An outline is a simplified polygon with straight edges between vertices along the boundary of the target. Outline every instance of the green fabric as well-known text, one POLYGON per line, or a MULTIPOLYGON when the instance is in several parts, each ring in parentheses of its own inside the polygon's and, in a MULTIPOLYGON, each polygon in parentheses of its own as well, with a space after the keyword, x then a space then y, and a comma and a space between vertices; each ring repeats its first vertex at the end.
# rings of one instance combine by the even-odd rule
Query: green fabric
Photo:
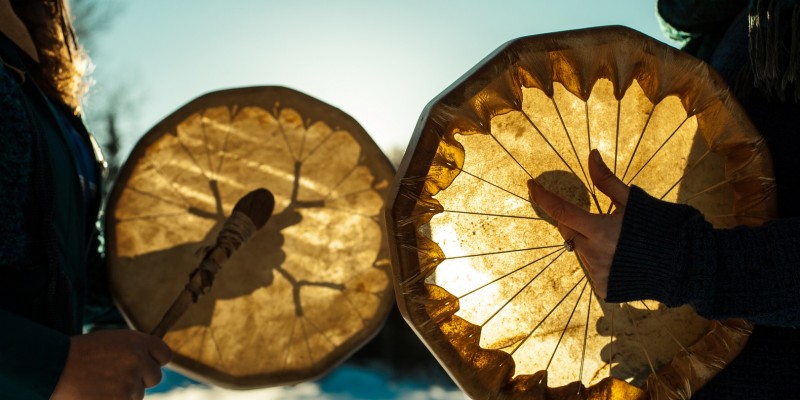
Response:
MULTIPOLYGON (((0 310, 0 324, 3 328, 0 338, 0 391, 6 399, 48 399, 60 377, 69 347, 69 336, 44 325, 47 313, 45 310, 47 283, 51 276, 46 265, 46 258, 33 249, 42 250, 37 236, 26 233, 32 219, 27 215, 33 212, 29 190, 24 190, 25 198, 5 198, 3 206, 12 221, 22 220, 22 224, 15 224, 3 228, 7 235, 13 238, 18 247, 7 248, 4 253, 11 256, 0 261, 6 284, 16 290, 5 290, 3 306, 10 310, 0 310)), ((7 173, 26 189, 30 189, 33 159, 31 138, 35 129, 28 118, 27 109, 21 90, 8 84, 15 78, 4 68, 0 73, 5 84, 0 105, 0 116, 5 128, 4 135, 5 153, 26 155, 27 164, 11 163, 5 157, 0 161, 7 173), (9 127, 6 122, 12 120, 23 121, 9 127), (16 136, 25 140, 10 140, 16 136)), ((62 299, 64 305, 75 304, 68 299, 62 299)), ((4 188, 13 187, 11 182, 4 182, 4 188)))
MULTIPOLYGON (((26 190, 11 190, 13 196, 0 197, 0 209, 9 211, 0 214, 3 235, 15 238, 21 246, 2 250, 13 257, 0 257, 0 324, 3 328, 0 338, 0 391, 2 399, 48 399, 60 377, 69 349, 69 335, 81 334, 87 285, 98 286, 87 280, 88 271, 100 270, 94 219, 87 210, 77 172, 75 143, 66 136, 70 134, 56 114, 69 115, 47 99, 28 76, 24 79, 10 68, 0 67, 0 139, 6 147, 0 152, 0 171, 9 172, 10 178, 0 180, 0 192, 20 184, 26 190), (22 224, 4 224, 8 220, 18 220, 22 213, 22 224)), ((0 34, 0 54, 4 63, 22 70, 26 67, 10 41, 0 34)), ((76 117, 71 123, 85 135, 81 122, 76 117)), ((96 278, 104 274, 93 273, 96 278)))
POLYGON ((49 399, 58 380, 69 351, 69 337, 64 334, 4 311, 0 309, 0 323, 4 327, 0 332, 0 391, 3 399, 16 400, 26 400, 49 399))
POLYGON ((25 219, 25 208, 29 195, 29 191, 32 157, 31 150, 32 144, 30 135, 18 133, 32 129, 24 113, 24 105, 16 89, 16 85, 9 71, 0 62, 0 112, 0 168, 0 200, 0 236, 0 258, 3 264, 17 264, 24 259, 26 250, 29 245, 29 236, 19 234, 24 231, 25 219))
MULTIPOLYGON (((53 225, 56 233, 56 240, 61 258, 58 264, 65 266, 63 270, 67 278, 73 285, 80 284, 85 280, 87 256, 89 242, 87 226, 88 220, 82 187, 78 179, 78 172, 76 162, 78 155, 74 142, 67 137, 70 133, 53 115, 59 112, 51 102, 43 98, 37 99, 47 103, 36 108, 39 113, 38 121, 45 121, 50 126, 46 129, 55 134, 44 134, 44 139, 52 174, 54 213, 53 225)), ((71 314, 76 318, 82 314, 83 298, 72 298, 73 309, 71 314)), ((73 321, 79 333, 83 322, 76 319, 73 321)), ((74 290, 69 295, 75 295, 74 290)))

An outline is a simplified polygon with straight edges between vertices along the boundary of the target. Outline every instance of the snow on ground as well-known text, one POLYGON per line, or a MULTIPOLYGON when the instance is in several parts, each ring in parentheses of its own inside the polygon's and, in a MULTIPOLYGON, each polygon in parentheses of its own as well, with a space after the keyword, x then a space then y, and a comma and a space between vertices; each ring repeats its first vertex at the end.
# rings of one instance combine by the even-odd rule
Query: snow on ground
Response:
MULTIPOLYGON (((146 400, 271 400, 275 399, 298 400, 375 400, 388 399, 411 400, 463 400, 468 398, 454 386, 449 387, 413 380, 392 381, 380 370, 344 364, 320 380, 291 386, 242 391, 237 391, 184 382, 167 389, 163 388, 149 391, 146 400)), ((175 380, 175 374, 166 374, 164 380, 175 380)))

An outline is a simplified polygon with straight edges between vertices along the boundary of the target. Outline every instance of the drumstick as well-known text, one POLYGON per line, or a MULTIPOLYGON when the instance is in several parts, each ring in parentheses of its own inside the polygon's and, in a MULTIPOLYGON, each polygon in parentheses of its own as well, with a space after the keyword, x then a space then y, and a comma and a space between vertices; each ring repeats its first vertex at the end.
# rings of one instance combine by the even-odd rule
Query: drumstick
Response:
POLYGON ((225 222, 214 245, 204 249, 205 254, 199 265, 190 275, 189 281, 165 314, 151 334, 158 337, 162 338, 192 304, 197 302, 200 296, 207 293, 210 289, 216 274, 240 246, 248 240, 259 229, 266 224, 267 220, 271 217, 275 204, 273 194, 268 190, 261 188, 248 193, 237 202, 230 216, 225 222))

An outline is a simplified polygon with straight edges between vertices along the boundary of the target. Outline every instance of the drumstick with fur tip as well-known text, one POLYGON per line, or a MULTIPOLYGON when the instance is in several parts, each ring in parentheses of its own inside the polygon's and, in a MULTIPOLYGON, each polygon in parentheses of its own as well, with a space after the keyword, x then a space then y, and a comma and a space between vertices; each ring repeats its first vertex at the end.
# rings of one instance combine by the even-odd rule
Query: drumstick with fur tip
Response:
POLYGON ((204 250, 205 255, 199 265, 190 275, 189 281, 165 314, 151 334, 158 337, 162 338, 192 304, 197 302, 200 296, 207 293, 210 289, 216 274, 240 246, 248 240, 259 229, 264 226, 273 213, 275 202, 273 194, 267 189, 260 188, 248 193, 237 202, 230 217, 226 221, 221 230, 214 245, 210 246, 204 250))

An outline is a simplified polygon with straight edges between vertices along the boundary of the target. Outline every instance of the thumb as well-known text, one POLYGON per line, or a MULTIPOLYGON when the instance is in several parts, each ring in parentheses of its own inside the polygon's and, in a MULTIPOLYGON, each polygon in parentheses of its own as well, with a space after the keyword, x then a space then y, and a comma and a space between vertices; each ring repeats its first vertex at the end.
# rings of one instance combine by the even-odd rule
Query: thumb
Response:
POLYGON ((617 208, 623 207, 627 204, 630 187, 620 180, 605 164, 598 150, 595 149, 591 151, 589 165, 589 171, 593 184, 602 192, 610 198, 617 208))

